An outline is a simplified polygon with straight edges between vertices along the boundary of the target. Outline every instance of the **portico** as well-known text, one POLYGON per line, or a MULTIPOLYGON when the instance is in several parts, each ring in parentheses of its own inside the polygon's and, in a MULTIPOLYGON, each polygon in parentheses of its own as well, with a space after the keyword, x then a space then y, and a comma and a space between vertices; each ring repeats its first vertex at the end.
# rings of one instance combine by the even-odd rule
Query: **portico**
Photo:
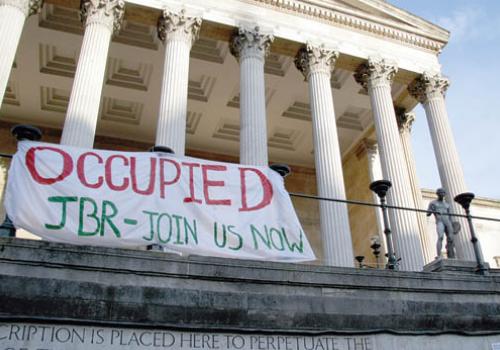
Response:
MULTIPOLYGON (((378 175, 394 182, 388 203, 399 206, 419 207, 415 177, 407 135, 401 132, 394 107, 410 112, 419 101, 425 108, 443 185, 452 197, 467 189, 447 118, 444 94, 448 82, 441 76, 437 55, 448 39, 448 32, 379 0, 360 5, 354 1, 311 4, 298 1, 165 1, 160 9, 157 2, 140 1, 128 2, 101 0, 83 2, 86 15, 83 26, 79 24, 77 3, 47 0, 39 16, 33 16, 24 24, 25 10, 15 26, 24 33, 18 45, 10 35, 0 35, 0 46, 10 61, 0 61, 0 87, 5 86, 0 118, 7 122, 29 122, 54 131, 48 140, 76 146, 144 150, 153 144, 170 147, 175 153, 255 165, 282 162, 290 164, 294 173, 287 181, 288 190, 339 199, 372 199, 367 184, 378 175), (379 147, 381 167, 369 162, 366 140, 379 147)), ((353 256, 367 254, 371 235, 379 233, 375 211, 349 207, 345 204, 295 200, 295 204, 305 230, 324 265, 354 267, 353 256)), ((396 249, 403 270, 419 271, 432 257, 427 251, 425 226, 413 212, 389 211, 396 249)), ((473 261, 472 248, 465 233, 457 244, 457 257, 473 261)), ((18 0, 0 0, 0 19, 19 9, 18 0)), ((0 34, 7 31, 0 20, 0 34)))

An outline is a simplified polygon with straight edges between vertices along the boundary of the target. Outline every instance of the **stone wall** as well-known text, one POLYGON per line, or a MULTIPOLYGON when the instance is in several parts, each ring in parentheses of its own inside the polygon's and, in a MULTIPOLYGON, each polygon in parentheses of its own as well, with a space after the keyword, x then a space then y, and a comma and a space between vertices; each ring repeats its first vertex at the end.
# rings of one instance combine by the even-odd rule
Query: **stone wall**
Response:
MULTIPOLYGON (((66 245, 37 241, 2 238, 0 242, 0 319, 2 332, 13 323, 38 324, 81 327, 112 328, 129 332, 134 329, 167 331, 171 332, 211 334, 237 334, 246 337, 254 336, 258 344, 260 337, 285 337, 315 340, 329 338, 339 344, 314 348, 335 350, 450 349, 491 349, 493 344, 500 343, 500 274, 487 276, 342 268, 195 257, 184 258, 157 252, 66 245), (354 337, 360 345, 348 344, 354 337)), ((246 349, 277 349, 264 343, 246 349)), ((281 349, 311 349, 311 347, 294 347, 290 345, 281 349)), ((186 345, 177 349, 202 349, 186 345)), ((243 349, 238 347, 219 347, 215 349, 243 349)))

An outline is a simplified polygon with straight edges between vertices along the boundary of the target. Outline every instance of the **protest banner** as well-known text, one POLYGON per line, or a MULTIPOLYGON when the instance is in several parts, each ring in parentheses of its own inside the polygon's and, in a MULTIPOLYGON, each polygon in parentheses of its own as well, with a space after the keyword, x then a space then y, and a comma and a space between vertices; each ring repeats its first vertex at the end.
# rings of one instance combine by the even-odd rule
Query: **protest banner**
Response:
POLYGON ((158 244, 173 252, 224 257, 296 262, 314 260, 315 256, 302 229, 281 176, 269 168, 217 162, 162 153, 106 151, 27 141, 21 141, 10 168, 5 203, 7 212, 16 227, 25 229, 47 240, 59 242, 117 247, 132 247, 158 244))

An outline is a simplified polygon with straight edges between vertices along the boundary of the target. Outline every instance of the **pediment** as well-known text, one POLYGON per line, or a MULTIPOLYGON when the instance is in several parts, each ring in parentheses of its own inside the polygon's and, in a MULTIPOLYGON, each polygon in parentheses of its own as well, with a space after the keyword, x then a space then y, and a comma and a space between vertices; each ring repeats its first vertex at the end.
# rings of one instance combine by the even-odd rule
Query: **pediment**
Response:
POLYGON ((352 18, 356 18, 360 20, 421 36, 446 44, 449 38, 449 32, 442 28, 413 14, 399 8, 383 0, 300 0, 296 1, 307 6, 311 6, 328 11, 332 11, 352 18))

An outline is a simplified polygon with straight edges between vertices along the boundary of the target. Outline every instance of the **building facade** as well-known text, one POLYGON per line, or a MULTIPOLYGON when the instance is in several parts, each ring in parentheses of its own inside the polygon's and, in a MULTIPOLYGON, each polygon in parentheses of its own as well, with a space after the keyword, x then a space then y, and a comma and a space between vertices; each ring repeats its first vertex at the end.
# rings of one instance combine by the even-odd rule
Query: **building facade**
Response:
MULTIPOLYGON (((446 113, 445 94, 449 81, 441 75, 437 56, 448 40, 447 31, 382 1, 300 3, 295 1, 193 2, 137 3, 109 2, 62 3, 2 2, 5 53, 2 57, 1 91, 4 96, 1 112, 5 130, 13 123, 30 123, 50 129, 46 140, 75 146, 144 150, 153 145, 169 146, 177 153, 222 160, 258 165, 281 161, 291 165, 295 175, 288 180, 289 191, 340 199, 372 200, 368 184, 378 178, 390 179, 394 187, 389 194, 389 205, 422 208, 410 141, 412 115, 407 113, 419 102, 425 107, 442 183, 451 198, 467 189, 446 113)), ((369 256, 370 236, 380 235, 374 209, 321 201, 317 203, 296 199, 297 208, 323 265, 353 266, 355 255, 369 256)), ((434 258, 422 216, 408 211, 390 211, 396 253, 400 256, 402 269, 417 271, 434 258)), ((456 242, 459 259, 474 260, 466 229, 456 242)), ((454 212, 463 212, 457 204, 452 203, 454 212)))
MULTIPOLYGON (((468 190, 447 116, 445 96, 449 81, 442 76, 438 56, 448 41, 448 31, 381 0, 228 0, 131 0, 84 0, 0 0, 0 94, 3 98, 0 111, 0 151, 6 154, 15 152, 15 141, 8 135, 12 125, 23 123, 41 127, 44 141, 80 147, 144 151, 154 145, 170 147, 176 154, 254 165, 289 164, 293 174, 285 179, 288 191, 341 200, 376 201, 368 185, 375 180, 389 179, 393 186, 388 195, 389 205, 411 208, 425 208, 416 175, 410 139, 413 108, 420 103, 424 107, 442 183, 451 198, 468 190)), ((405 210, 389 210, 395 250, 403 273, 376 271, 372 281, 368 272, 355 270, 355 256, 364 256, 366 265, 378 266, 370 247, 375 239, 384 243, 382 219, 374 207, 293 197, 295 208, 322 267, 299 266, 289 269, 281 265, 256 265, 255 269, 264 276, 270 269, 263 299, 255 295, 259 278, 245 262, 238 265, 245 277, 239 280, 231 271, 231 263, 211 259, 195 261, 169 258, 150 252, 117 252, 54 246, 59 255, 52 264, 43 262, 50 254, 42 242, 5 241, 5 292, 14 307, 4 309, 7 321, 25 317, 32 323, 38 316, 48 323, 79 319, 72 310, 77 304, 62 295, 60 312, 41 311, 36 306, 29 311, 16 301, 11 287, 23 285, 14 276, 24 276, 35 290, 44 283, 11 261, 16 259, 50 274, 53 288, 70 288, 63 271, 54 269, 61 259, 69 259, 66 269, 77 276, 76 286, 92 279, 97 292, 111 292, 101 277, 80 275, 79 270, 97 271, 95 265, 77 263, 75 258, 93 255, 114 267, 101 270, 115 284, 120 284, 117 269, 127 259, 131 260, 129 271, 141 271, 136 293, 94 298, 105 306, 120 311, 84 310, 81 319, 91 324, 138 325, 178 328, 177 340, 185 329, 213 328, 221 332, 279 332, 308 335, 318 349, 318 334, 356 334, 356 340, 324 340, 323 349, 349 349, 398 348, 416 334, 423 337, 440 334, 438 343, 425 337, 411 344, 415 348, 424 340, 430 349, 487 347, 499 343, 499 277, 428 276, 417 272, 435 259, 435 240, 429 232, 426 214, 405 210), (168 262, 184 272, 186 267, 201 266, 198 272, 184 275, 200 289, 192 308, 188 308, 190 287, 167 269, 153 279, 155 267, 145 262, 151 253, 157 263, 168 262), (454 293, 458 307, 473 302, 472 316, 485 321, 477 325, 469 323, 465 310, 458 312, 446 297, 454 293), (216 287, 211 264, 219 264, 222 287, 216 287), (435 307, 445 299, 446 316, 424 311, 435 307), (329 302, 350 304, 353 309, 328 309, 329 302), (151 300, 143 297, 150 283, 156 305, 146 306, 151 300), (256 303, 254 320, 246 302, 255 297, 256 303), (209 298, 207 312, 198 314, 204 297, 209 298), (304 301, 304 307, 286 308, 288 302, 304 301), (162 292, 174 299, 172 304, 160 302, 162 292), (362 300, 380 303, 364 310, 362 300), (171 294, 178 283, 180 290, 178 299, 171 294), (294 289, 303 299, 291 300, 294 289), (127 320, 127 300, 133 303, 127 320), (161 314, 172 306, 174 315, 161 314), (413 305, 422 310, 410 316, 413 305), (229 300, 221 302, 225 287, 229 300), (243 292, 238 298, 237 285, 243 292), (29 257, 39 247, 40 253, 29 257), (372 334, 364 340, 362 333, 372 334), (140 305, 148 312, 142 315, 140 305)), ((461 221, 462 231, 456 238, 457 259, 474 265, 475 258, 466 221, 461 221)), ((228 348, 277 348, 246 336, 228 348)), ((451 203, 454 213, 464 212, 458 204, 451 203)), ((4 159, 1 170, 4 178, 9 164, 4 159)), ((57 305, 58 295, 46 296, 57 305)), ((83 291, 77 298, 87 298, 83 291)), ((19 299, 30 299, 29 293, 19 299)))

